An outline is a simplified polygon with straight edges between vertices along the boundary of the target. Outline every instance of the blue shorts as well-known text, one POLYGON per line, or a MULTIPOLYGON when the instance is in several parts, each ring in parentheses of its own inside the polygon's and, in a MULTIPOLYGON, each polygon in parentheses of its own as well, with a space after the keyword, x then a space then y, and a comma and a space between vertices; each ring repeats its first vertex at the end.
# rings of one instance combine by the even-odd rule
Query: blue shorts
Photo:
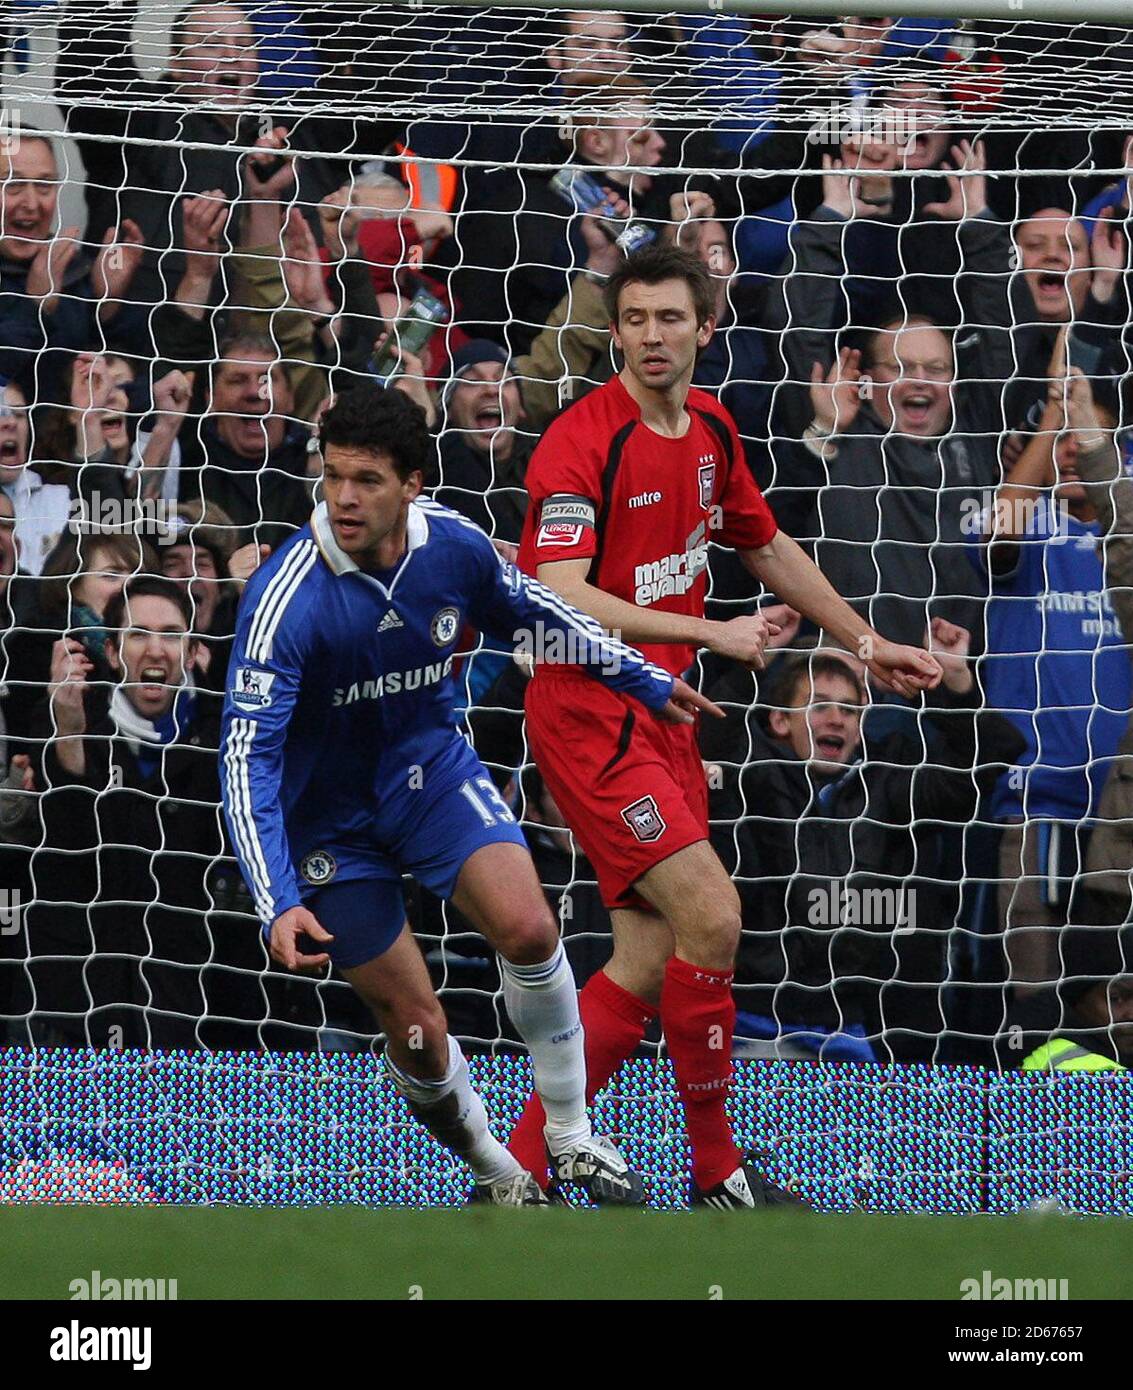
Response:
MULTIPOLYGON (((400 877, 394 881, 370 878, 349 880, 314 890, 313 896, 304 898, 304 904, 335 939, 325 947, 337 967, 346 968, 362 965, 389 950, 405 926, 405 910, 400 877)), ((321 953, 324 947, 304 939, 307 954, 321 953)))
POLYGON ((461 868, 470 856, 486 845, 502 843, 527 844, 521 829, 470 746, 448 762, 444 777, 427 778, 425 786, 383 808, 375 819, 374 835, 365 842, 331 843, 314 847, 298 857, 297 868, 303 904, 336 939, 325 948, 336 967, 355 968, 384 953, 395 943, 406 921, 401 877, 409 873, 424 887, 444 900, 452 897, 461 868))

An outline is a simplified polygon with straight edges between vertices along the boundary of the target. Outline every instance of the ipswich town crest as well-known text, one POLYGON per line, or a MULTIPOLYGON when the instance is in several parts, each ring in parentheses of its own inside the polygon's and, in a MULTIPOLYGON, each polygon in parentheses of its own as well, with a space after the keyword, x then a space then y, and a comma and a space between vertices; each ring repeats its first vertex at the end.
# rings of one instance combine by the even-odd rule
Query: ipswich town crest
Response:
MULTIPOLYGON (((714 491, 716 468, 715 460, 700 467, 698 471, 699 485, 699 498, 701 508, 708 509, 712 504, 714 491)), ((715 456, 710 456, 713 460, 715 456)))
POLYGON ((626 807, 620 813, 623 819, 639 841, 650 842, 657 840, 666 828, 666 824, 660 814, 653 796, 645 796, 626 807))

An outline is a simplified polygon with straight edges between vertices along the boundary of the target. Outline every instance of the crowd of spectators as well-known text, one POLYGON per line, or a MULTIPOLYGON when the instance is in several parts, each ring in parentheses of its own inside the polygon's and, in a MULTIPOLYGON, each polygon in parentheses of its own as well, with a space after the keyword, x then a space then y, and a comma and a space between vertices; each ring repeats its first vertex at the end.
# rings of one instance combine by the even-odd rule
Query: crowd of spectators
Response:
MULTIPOLYGON (((1129 475, 1129 182, 1133 138, 1023 113, 1013 101, 1028 79, 1045 92, 1073 39, 1021 24, 973 35, 949 20, 648 18, 589 12, 468 12, 226 4, 196 0, 175 17, 159 78, 139 67, 137 5, 60 5, 54 100, 84 170, 65 165, 61 139, 24 127, 0 144, 0 887, 13 911, 0 915, 0 1034, 14 1041, 170 1046, 368 1045, 348 989, 270 972, 249 901, 225 842, 216 766, 219 708, 242 583, 310 515, 320 470, 316 422, 334 394, 377 376, 419 403, 436 441, 433 493, 508 547, 520 537, 527 460, 552 417, 616 371, 600 289, 624 254, 615 233, 673 241, 701 257, 716 283, 715 334, 693 377, 730 410, 776 517, 886 637, 929 645, 946 669, 940 690, 915 706, 872 687, 859 654, 837 651, 715 549, 710 560, 714 612, 772 605, 780 629, 765 671, 702 663, 698 678, 729 716, 703 733, 715 844, 742 893, 745 933, 736 982, 741 1028, 756 1053, 1021 1063, 1004 1040, 1069 1013, 1102 1052, 1130 999, 1114 932, 1130 915, 1133 514, 1129 475), (81 181, 85 223, 60 226, 60 193, 81 181)), ((581 978, 605 961, 609 927, 590 875, 523 745, 521 666, 471 635, 460 678, 471 734, 523 822, 581 978)), ((505 1037, 494 963, 468 925, 414 888, 409 906, 459 1033, 505 1037)), ((1090 50, 1120 60, 1127 34, 1090 50)))

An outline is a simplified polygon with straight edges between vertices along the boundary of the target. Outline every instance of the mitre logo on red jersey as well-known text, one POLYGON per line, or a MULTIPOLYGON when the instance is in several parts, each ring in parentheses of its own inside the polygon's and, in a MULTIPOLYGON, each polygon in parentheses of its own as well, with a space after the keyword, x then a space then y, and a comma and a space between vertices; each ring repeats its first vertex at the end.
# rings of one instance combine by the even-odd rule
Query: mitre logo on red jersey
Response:
POLYGON ((715 454, 702 454, 697 462, 701 465, 698 470, 700 507, 707 509, 711 506, 714 494, 716 469, 715 454))
POLYGON ((627 507, 634 509, 651 506, 661 502, 663 495, 661 491, 656 490, 645 492, 629 498, 627 507))

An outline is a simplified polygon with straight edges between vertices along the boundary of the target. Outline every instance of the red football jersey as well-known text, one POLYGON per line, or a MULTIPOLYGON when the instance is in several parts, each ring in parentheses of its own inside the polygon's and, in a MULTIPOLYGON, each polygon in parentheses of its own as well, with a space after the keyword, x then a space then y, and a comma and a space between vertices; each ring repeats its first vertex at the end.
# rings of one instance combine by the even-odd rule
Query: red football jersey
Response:
MULTIPOLYGON (((762 547, 776 535, 777 525, 746 464, 734 420, 712 395, 693 388, 688 394, 689 431, 679 440, 659 435, 642 422, 640 408, 617 376, 564 411, 548 428, 527 465, 526 484, 530 499, 517 562, 526 573, 535 575, 540 564, 571 559, 592 559, 589 582, 628 603, 703 618, 709 541, 742 549, 762 547)), ((696 654, 692 646, 650 643, 640 648, 650 660, 677 675, 687 669, 696 654)))

